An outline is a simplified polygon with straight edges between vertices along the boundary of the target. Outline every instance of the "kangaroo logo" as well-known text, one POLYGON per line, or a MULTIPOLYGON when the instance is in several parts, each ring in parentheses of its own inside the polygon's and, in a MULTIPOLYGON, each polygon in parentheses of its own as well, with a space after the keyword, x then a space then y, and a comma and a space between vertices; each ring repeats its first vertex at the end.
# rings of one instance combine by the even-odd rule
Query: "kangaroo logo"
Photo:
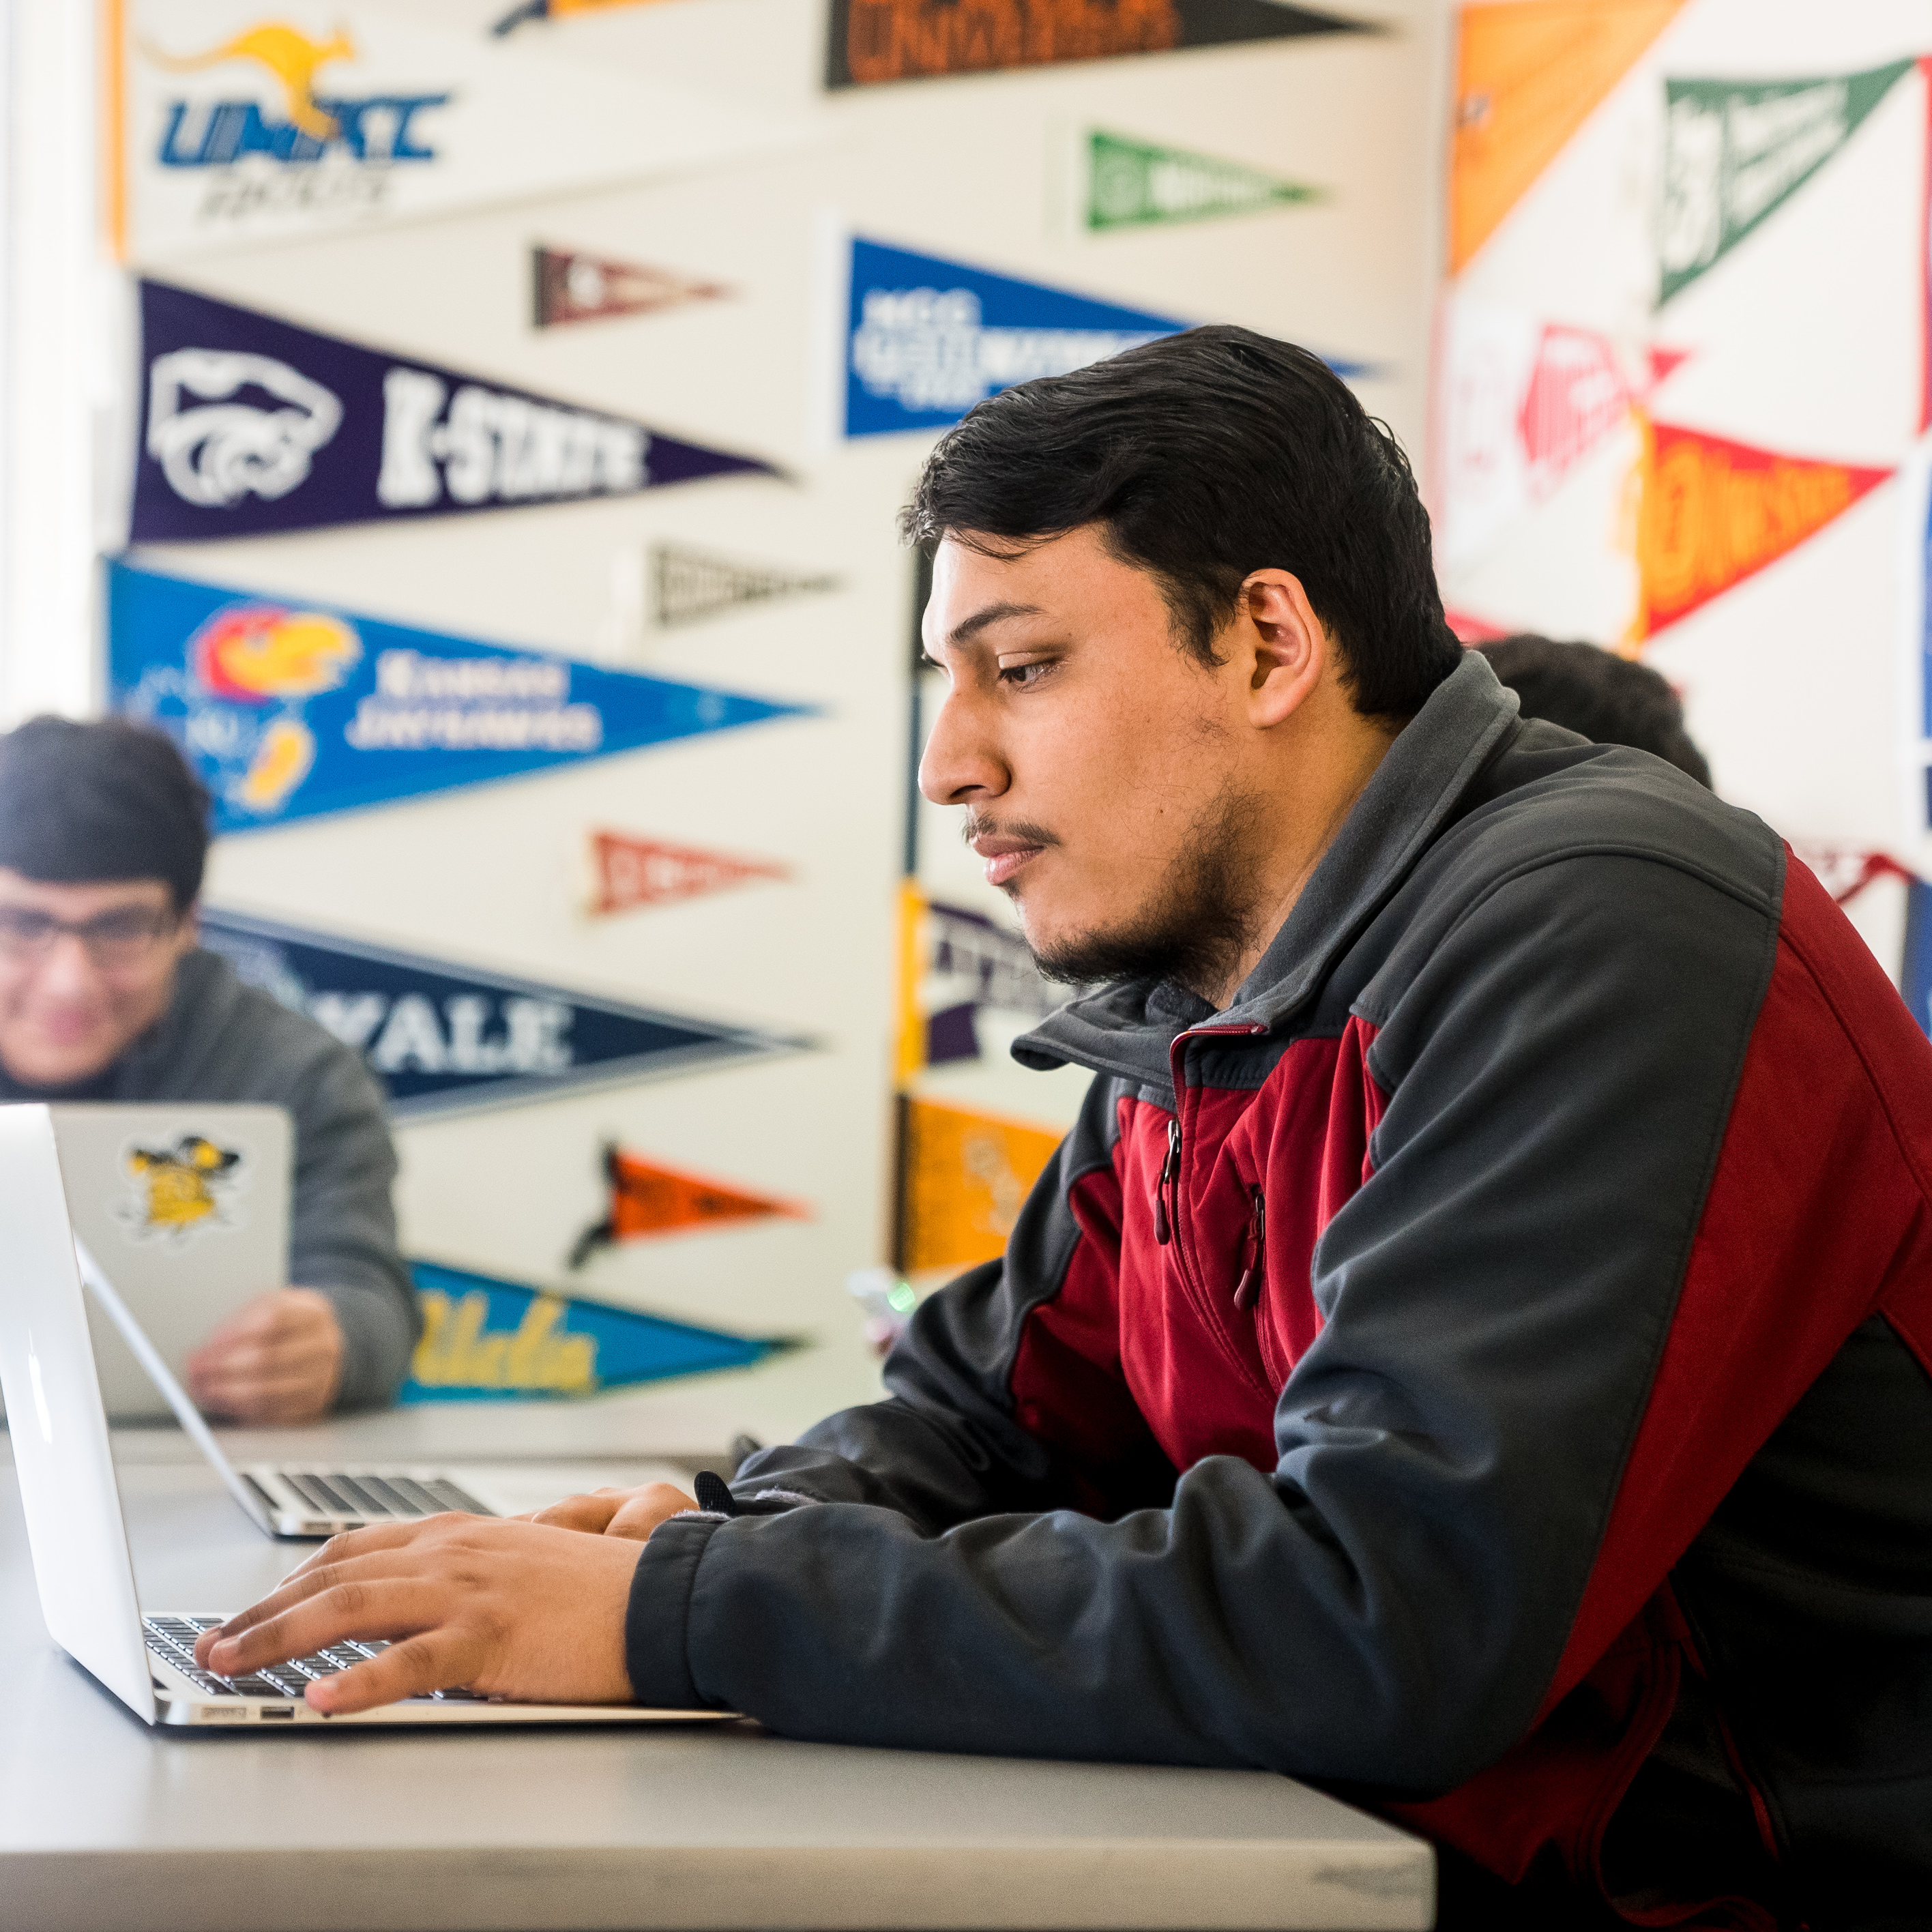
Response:
POLYGON ((204 54, 178 57, 144 44, 144 52, 158 65, 176 72, 196 70, 233 60, 248 60, 266 68, 280 85, 285 98, 288 119, 297 128, 319 142, 332 140, 340 130, 339 121, 316 104, 314 88, 316 71, 328 62, 356 58, 358 51, 346 31, 338 28, 326 41, 312 40, 294 26, 268 22, 246 31, 204 54))

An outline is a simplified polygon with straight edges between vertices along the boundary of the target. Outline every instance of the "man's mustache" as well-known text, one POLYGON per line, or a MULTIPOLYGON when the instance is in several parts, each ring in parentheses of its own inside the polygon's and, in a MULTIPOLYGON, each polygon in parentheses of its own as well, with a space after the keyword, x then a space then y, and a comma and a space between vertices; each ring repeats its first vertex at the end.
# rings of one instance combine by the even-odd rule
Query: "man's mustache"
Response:
POLYGON ((1035 822, 1022 820, 998 820, 991 817, 976 814, 969 808, 963 814, 961 829, 962 840, 970 845, 977 838, 988 837, 1013 840, 1043 848, 1054 846, 1061 842, 1046 828, 1035 822))

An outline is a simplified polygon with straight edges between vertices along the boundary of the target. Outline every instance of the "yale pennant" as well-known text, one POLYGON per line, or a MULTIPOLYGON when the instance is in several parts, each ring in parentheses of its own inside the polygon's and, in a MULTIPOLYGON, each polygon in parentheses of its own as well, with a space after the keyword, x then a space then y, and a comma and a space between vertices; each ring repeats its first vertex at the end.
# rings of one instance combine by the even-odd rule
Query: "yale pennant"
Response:
POLYGON ((457 1400, 544 1400, 588 1396, 600 1390, 693 1373, 749 1366, 790 1343, 778 1339, 744 1336, 547 1291, 442 1264, 418 1261, 410 1268, 424 1326, 398 1400, 405 1403, 457 1400))
POLYGON ((705 1066, 808 1048, 807 1040, 628 1004, 216 908, 201 914, 202 944, 226 958, 242 980, 320 1024, 361 1054, 390 1094, 392 1112, 401 1118, 485 1108, 544 1098, 560 1091, 662 1077, 705 1066))
POLYGON ((1371 31, 1361 22, 1281 0, 832 0, 826 83, 834 88, 931 77, 1321 34, 1371 31))
POLYGON ((281 240, 397 218, 436 217, 464 207, 564 192, 775 149, 797 138, 775 118, 676 87, 410 19, 406 10, 363 0, 264 8, 244 0, 126 0, 109 11, 122 27, 105 49, 119 115, 110 121, 110 216, 123 253, 144 263, 178 259, 229 245, 281 240))
POLYGON ((132 543, 190 541, 616 496, 715 476, 776 473, 764 461, 667 437, 638 422, 348 341, 166 284, 144 280, 140 290, 144 388, 129 534, 132 543))
POLYGON ((154 574, 116 562, 108 578, 110 697, 115 709, 159 725, 175 737, 214 796, 214 829, 232 832, 519 776, 803 712, 802 707, 388 623, 343 612, 154 574))

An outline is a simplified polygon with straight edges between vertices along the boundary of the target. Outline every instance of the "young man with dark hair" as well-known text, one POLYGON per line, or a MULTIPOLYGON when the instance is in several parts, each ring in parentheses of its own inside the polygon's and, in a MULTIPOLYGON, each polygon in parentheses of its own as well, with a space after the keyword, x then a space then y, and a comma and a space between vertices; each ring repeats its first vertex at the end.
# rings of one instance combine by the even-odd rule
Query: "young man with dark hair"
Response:
POLYGON ((937 551, 926 646, 950 680, 922 764, 1052 970, 1113 982, 1053 1016, 1016 1049, 1026 1063, 1090 1070, 1090 1101, 1030 1198, 1004 1255, 924 1302, 886 1366, 890 1399, 837 1416, 742 1468, 729 1505, 699 1512, 670 1486, 574 1499, 527 1523, 454 1518, 344 1538, 202 1646, 205 1664, 233 1672, 354 1634, 406 1640, 308 1693, 322 1708, 351 1709, 436 1684, 738 1708, 791 1736, 899 1746, 1270 1768, 1339 1785, 1436 1839, 1452 1919, 1558 1927, 1623 1911, 1705 1924, 1873 1926, 1932 1882, 1932 1051, 1856 936, 1767 828, 1658 760, 1533 723, 1443 625, 1423 512, 1401 451, 1316 358, 1236 328, 1169 338, 982 404, 934 451, 907 520, 937 551))
POLYGON ((1597 743, 1625 746, 1649 752, 1678 767, 1708 788, 1712 783, 1708 764, 1685 729, 1682 701, 1666 680, 1652 668, 1587 643, 1557 641, 1536 634, 1523 633, 1483 643, 1478 646, 1503 686, 1516 693, 1523 718, 1544 719, 1597 743))
POLYGON ((257 1102, 284 1106, 291 1114, 296 1153, 290 1268, 295 1286, 258 1295, 218 1329, 189 1360, 188 1381, 198 1403, 214 1414, 244 1424, 293 1424, 391 1400, 406 1370, 418 1318, 397 1243, 390 1190, 397 1168, 376 1087, 356 1055, 314 1022, 239 982, 224 959, 197 946, 195 911, 208 848, 207 794, 166 737, 120 720, 84 723, 42 716, 0 737, 0 1101, 257 1102))

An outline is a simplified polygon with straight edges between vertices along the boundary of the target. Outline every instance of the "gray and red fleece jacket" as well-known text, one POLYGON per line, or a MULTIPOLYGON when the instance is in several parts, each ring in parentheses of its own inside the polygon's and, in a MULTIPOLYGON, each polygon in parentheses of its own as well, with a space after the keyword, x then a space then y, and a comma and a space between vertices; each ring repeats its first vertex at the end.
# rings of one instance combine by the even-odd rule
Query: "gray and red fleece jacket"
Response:
MULTIPOLYGON (((1814 1925, 1923 1924, 1932 1909, 1932 1048, 1855 932, 1773 833, 1657 760, 1532 724, 1472 654, 1400 734, 1263 961, 1223 1012, 1168 986, 1119 985, 1063 1010, 1015 1048, 1030 1064, 1080 1064, 1095 1076, 1083 1113, 1031 1196, 1004 1256, 926 1300, 886 1366, 890 1400, 839 1414, 740 1472, 749 1514, 673 1519, 646 1546, 630 1598, 626 1654, 643 1702, 736 1708, 796 1737, 992 1753, 1264 1768, 1345 1786, 1509 1881, 1544 1877, 1610 1894, 1639 1922, 1680 1924, 1700 1898, 1748 1894, 1814 1925)), ((1736 1904, 1702 1922, 1769 1924, 1757 1905, 1736 1904)))

